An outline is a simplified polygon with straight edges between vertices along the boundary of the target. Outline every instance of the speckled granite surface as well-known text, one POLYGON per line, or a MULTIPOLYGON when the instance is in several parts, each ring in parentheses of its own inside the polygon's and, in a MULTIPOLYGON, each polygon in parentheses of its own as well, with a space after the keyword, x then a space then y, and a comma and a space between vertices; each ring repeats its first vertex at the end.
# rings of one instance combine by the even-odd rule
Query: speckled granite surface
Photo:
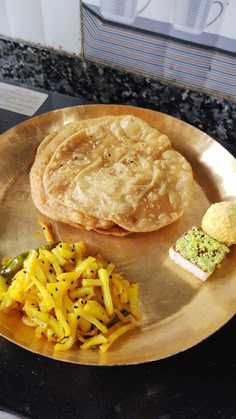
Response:
POLYGON ((125 104, 153 109, 163 112, 183 120, 199 128, 230 148, 236 148, 236 103, 223 98, 213 96, 172 85, 165 84, 157 80, 129 73, 114 69, 91 62, 81 60, 81 58, 57 52, 4 39, 0 39, 0 78, 7 80, 16 81, 26 85, 55 91, 77 97, 82 97, 94 103, 104 103, 125 104))
MULTIPOLYGON (((236 405, 235 392, 236 380, 235 342, 236 316, 212 336, 190 349, 160 361, 137 365, 116 367, 95 367, 61 362, 37 355, 18 346, 0 336, 0 380, 1 384, 0 399, 0 408, 19 415, 23 419, 111 419, 235 419, 236 405)), ((156 81, 123 73, 89 63, 84 63, 76 58, 0 40, 0 79, 13 81, 30 86, 52 90, 76 96, 82 104, 85 99, 93 102, 130 104, 160 110, 187 121, 211 134, 226 144, 236 145, 235 114, 236 105, 227 101, 172 86, 167 86, 156 81)), ((59 107, 73 106, 74 98, 53 93, 46 101, 40 111, 47 112, 59 107)), ((1 121, 9 125, 3 127, 2 131, 20 122, 24 116, 12 113, 9 119, 6 112, 0 110, 2 116, 1 121)))

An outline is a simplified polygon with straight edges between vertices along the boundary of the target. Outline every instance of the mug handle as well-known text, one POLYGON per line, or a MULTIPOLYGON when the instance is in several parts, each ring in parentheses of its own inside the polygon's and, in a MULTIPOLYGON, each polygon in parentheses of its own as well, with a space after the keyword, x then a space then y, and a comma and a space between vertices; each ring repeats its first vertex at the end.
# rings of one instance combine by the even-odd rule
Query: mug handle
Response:
POLYGON ((213 5, 216 4, 218 4, 220 6, 220 10, 216 17, 210 22, 207 25, 207 27, 214 23, 221 15, 223 11, 223 9, 224 7, 222 2, 220 1, 215 1, 214 0, 213 5))
POLYGON ((147 7, 150 3, 151 1, 152 0, 148 0, 146 4, 139 10, 138 9, 137 14, 141 14, 147 7))

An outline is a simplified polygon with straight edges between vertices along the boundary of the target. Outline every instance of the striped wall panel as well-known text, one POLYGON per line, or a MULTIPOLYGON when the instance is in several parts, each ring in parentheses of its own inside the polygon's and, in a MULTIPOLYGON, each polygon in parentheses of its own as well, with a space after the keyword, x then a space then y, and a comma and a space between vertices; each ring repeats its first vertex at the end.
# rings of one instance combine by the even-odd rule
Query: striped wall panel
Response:
POLYGON ((181 84, 194 88, 231 97, 236 99, 236 56, 219 51, 185 43, 178 40, 162 37, 157 34, 141 31, 124 26, 114 24, 104 20, 84 6, 83 11, 84 51, 86 58, 121 67, 125 69, 145 74, 145 75, 157 77, 164 80, 181 84))

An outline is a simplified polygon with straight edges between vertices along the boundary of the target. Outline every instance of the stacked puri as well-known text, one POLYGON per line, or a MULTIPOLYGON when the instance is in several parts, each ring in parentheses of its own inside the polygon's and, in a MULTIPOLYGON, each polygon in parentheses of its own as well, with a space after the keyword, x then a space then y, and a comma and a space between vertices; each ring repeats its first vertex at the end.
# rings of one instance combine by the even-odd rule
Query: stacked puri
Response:
POLYGON ((51 219, 71 225, 75 227, 120 236, 136 232, 148 232, 156 230, 177 220, 188 206, 191 198, 193 178, 191 166, 181 154, 172 148, 169 138, 142 120, 131 115, 108 116, 80 121, 68 124, 59 131, 51 133, 43 140, 38 148, 30 174, 30 178, 32 198, 37 209, 51 219))

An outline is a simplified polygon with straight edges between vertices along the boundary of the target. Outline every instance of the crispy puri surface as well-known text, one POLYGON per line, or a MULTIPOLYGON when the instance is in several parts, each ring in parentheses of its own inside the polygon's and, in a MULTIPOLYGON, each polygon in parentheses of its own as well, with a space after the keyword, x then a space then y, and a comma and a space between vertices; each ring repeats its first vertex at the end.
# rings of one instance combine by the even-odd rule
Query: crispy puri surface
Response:
POLYGON ((94 124, 85 123, 84 129, 78 130, 64 141, 58 143, 44 169, 40 173, 40 182, 46 196, 50 198, 56 208, 58 204, 65 221, 70 223, 75 222, 74 214, 78 219, 78 223, 87 228, 98 228, 109 229, 113 226, 119 226, 123 231, 138 232, 143 232, 156 230, 178 219, 183 213, 191 198, 192 188, 192 171, 191 167, 184 157, 172 148, 170 139, 140 119, 130 115, 104 118, 94 124))
POLYGON ((67 124, 60 132, 51 133, 43 140, 38 148, 34 163, 30 172, 30 179, 32 199, 37 209, 43 214, 57 221, 68 223, 76 227, 84 228, 86 223, 87 228, 110 228, 115 224, 112 222, 100 222, 94 217, 87 216, 81 212, 70 209, 58 203, 56 205, 52 197, 48 196, 44 188, 43 179, 43 175, 50 160, 58 146, 69 139, 77 132, 85 127, 94 125, 109 117, 105 117, 103 118, 98 118, 91 120, 85 120, 74 123, 67 124))

